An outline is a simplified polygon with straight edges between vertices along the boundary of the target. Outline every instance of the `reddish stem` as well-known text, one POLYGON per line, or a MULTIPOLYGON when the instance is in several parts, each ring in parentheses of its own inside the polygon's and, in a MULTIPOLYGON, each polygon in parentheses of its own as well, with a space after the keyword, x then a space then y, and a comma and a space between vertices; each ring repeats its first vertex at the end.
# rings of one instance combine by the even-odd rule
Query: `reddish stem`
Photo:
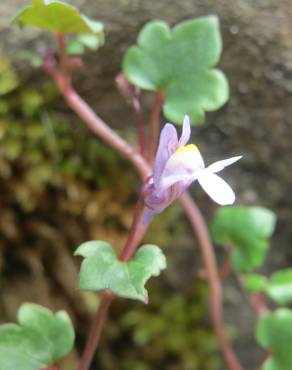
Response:
MULTIPOLYGON (((259 292, 260 293, 256 293, 248 294, 249 301, 257 316, 259 318, 268 313, 270 311, 269 310, 266 303, 266 299, 265 295, 259 292)), ((245 290, 245 284, 244 277, 237 274, 237 278, 242 289, 245 290)))
POLYGON ((201 250, 204 262, 211 293, 211 310, 215 331, 217 336, 227 364, 231 370, 243 370, 235 354, 229 344, 225 336, 222 318, 222 301, 221 284, 218 272, 213 246, 209 234, 207 226, 199 209, 189 194, 185 192, 180 199, 181 203, 185 211, 188 216, 194 231, 197 236, 201 250))
POLYGON ((62 68, 64 79, 64 83, 67 87, 71 85, 71 74, 70 65, 68 57, 66 50, 66 46, 65 37, 64 35, 60 33, 56 33, 56 38, 59 50, 60 59, 60 63, 62 68))
POLYGON ((136 249, 143 237, 149 225, 147 224, 142 224, 141 219, 143 211, 143 200, 141 196, 140 197, 135 208, 134 213, 133 219, 130 232, 121 254, 119 258, 122 261, 129 261, 135 252, 136 249))
MULTIPOLYGON (((113 299, 114 295, 106 291, 102 295, 101 301, 87 341, 87 343, 81 360, 79 370, 88 370, 98 346, 101 334, 107 314, 108 310, 113 299)), ((135 208, 132 225, 126 242, 120 257, 120 261, 126 261, 130 260, 147 230, 148 224, 141 224, 141 217, 143 210, 143 206, 142 197, 140 197, 135 208)))
POLYGON ((253 293, 255 294, 250 294, 249 297, 251 303, 256 313, 257 317, 261 317, 265 315, 269 312, 269 310, 266 304, 265 296, 263 294, 259 293, 253 293))
POLYGON ((155 154, 158 140, 159 132, 159 117, 162 105, 164 101, 164 97, 162 92, 158 91, 155 95, 155 98, 150 118, 150 140, 149 151, 148 155, 149 163, 152 164, 154 159, 155 154))
POLYGON ((90 332, 85 349, 82 356, 79 367, 80 370, 88 370, 92 361, 97 347, 100 339, 102 330, 107 316, 108 310, 112 301, 115 297, 113 295, 105 291, 102 296, 98 310, 94 321, 91 328, 90 332))
MULTIPOLYGON (((248 295, 250 303, 253 308, 255 312, 257 317, 259 318, 265 315, 269 312, 269 310, 266 304, 266 297, 261 293, 254 293, 248 295)), ((264 356, 264 357, 260 362, 258 366, 257 364, 256 370, 263 370, 263 365, 272 354, 271 350, 268 350, 264 356)), ((238 276, 238 279, 240 284, 244 289, 244 278, 240 276, 238 276)))
POLYGON ((265 354, 258 366, 257 366, 255 370, 263 370, 263 366, 264 364, 269 358, 270 357, 272 356, 272 351, 270 350, 268 350, 265 354))
MULTIPOLYGON (((58 84, 61 91, 67 103, 72 109, 86 124, 90 129, 93 132, 127 159, 132 162, 143 180, 149 177, 151 173, 151 169, 147 164, 142 156, 124 140, 111 129, 106 124, 90 107, 76 92, 73 88, 66 89, 62 89, 63 85, 61 81, 58 84)), ((56 80, 59 81, 59 78, 56 80)))
POLYGON ((221 282, 229 275, 232 270, 231 259, 232 248, 228 247, 226 249, 226 255, 224 260, 219 270, 219 275, 221 282))
POLYGON ((52 68, 48 69, 47 71, 54 79, 65 100, 70 107, 84 122, 90 130, 118 152, 120 153, 134 165, 143 181, 151 175, 151 169, 141 155, 124 140, 111 129, 91 108, 77 93, 71 84, 67 84, 68 74, 70 77, 70 69, 67 68, 68 64, 68 59, 66 51, 64 35, 60 34, 56 35, 59 48, 62 69, 52 68))
POLYGON ((136 120, 138 133, 139 143, 139 149, 140 153, 144 158, 145 152, 145 135, 144 124, 144 120, 142 112, 141 105, 140 101, 138 97, 133 97, 132 101, 132 105, 136 120))

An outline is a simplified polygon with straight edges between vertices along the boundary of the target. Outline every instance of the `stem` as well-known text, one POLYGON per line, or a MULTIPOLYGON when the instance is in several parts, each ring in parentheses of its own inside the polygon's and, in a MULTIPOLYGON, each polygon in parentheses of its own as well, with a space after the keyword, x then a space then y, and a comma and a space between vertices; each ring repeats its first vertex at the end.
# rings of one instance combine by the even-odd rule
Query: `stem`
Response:
POLYGON ((199 209, 189 194, 185 193, 180 198, 183 208, 188 216, 194 231, 197 236, 201 250, 204 262, 211 293, 211 312, 216 334, 219 340, 219 343, 223 352, 226 363, 231 370, 243 370, 235 354, 229 344, 225 336, 222 318, 222 296, 220 279, 218 273, 215 256, 211 240, 209 234, 207 226, 199 209))
POLYGON ((265 315, 269 312, 269 310, 266 304, 264 295, 260 293, 253 293, 255 294, 250 294, 249 297, 251 303, 256 313, 257 317, 261 317, 265 315))
POLYGON ((133 219, 130 232, 121 254, 119 258, 122 261, 129 261, 133 255, 136 249, 143 237, 149 225, 147 224, 143 224, 141 221, 142 216, 143 212, 143 200, 141 195, 140 197, 135 208, 134 213, 133 219))
POLYGON ((112 130, 90 107, 77 93, 73 88, 63 89, 63 85, 58 76, 57 81, 60 89, 67 103, 71 108, 85 123, 90 129, 93 132, 118 152, 121 154, 133 164, 137 170, 142 180, 146 180, 150 175, 152 171, 142 156, 123 139, 112 130))
POLYGON ((141 106, 140 101, 138 97, 133 97, 132 101, 132 105, 136 120, 138 133, 139 143, 139 148, 141 156, 144 157, 145 153, 145 138, 144 121, 141 106))
MULTIPOLYGON (((101 301, 94 321, 92 325, 85 349, 80 362, 79 370, 88 370, 98 346, 104 324, 107 314, 109 308, 111 303, 114 298, 113 294, 106 291, 102 295, 101 301)), ((146 231, 149 224, 141 224, 141 217, 143 210, 143 204, 141 195, 135 208, 133 219, 130 232, 120 257, 120 260, 125 262, 130 260, 138 246, 146 231)))
POLYGON ((90 332, 85 349, 82 356, 79 367, 80 370, 88 370, 93 358, 100 339, 102 330, 107 316, 108 310, 112 301, 115 297, 113 295, 105 291, 102 295, 101 301, 94 321, 91 328, 90 332))
MULTIPOLYGON (((266 298, 264 294, 260 293, 251 293, 253 294, 248 294, 249 301, 256 314, 257 317, 259 318, 263 316, 269 312, 269 309, 266 303, 266 298)), ((244 277, 237 274, 237 277, 239 284, 244 291, 245 289, 244 277)))
POLYGON ((226 255, 224 260, 221 266, 220 267, 219 271, 219 275, 221 282, 229 275, 232 270, 231 259, 231 253, 232 251, 230 247, 227 247, 226 250, 226 255))
POLYGON ((65 39, 64 35, 60 33, 56 33, 56 38, 59 50, 60 62, 63 72, 64 78, 64 82, 66 86, 70 86, 71 84, 71 73, 69 61, 68 56, 66 50, 66 46, 65 39))
POLYGON ((263 368, 264 363, 267 361, 272 354, 271 350, 268 350, 257 367, 256 366, 256 370, 262 370, 263 368))
POLYGON ((162 105, 164 101, 164 97, 162 92, 158 91, 155 95, 155 98, 150 118, 150 140, 149 151, 148 155, 149 163, 152 164, 154 159, 155 154, 158 140, 159 130, 159 117, 162 105))

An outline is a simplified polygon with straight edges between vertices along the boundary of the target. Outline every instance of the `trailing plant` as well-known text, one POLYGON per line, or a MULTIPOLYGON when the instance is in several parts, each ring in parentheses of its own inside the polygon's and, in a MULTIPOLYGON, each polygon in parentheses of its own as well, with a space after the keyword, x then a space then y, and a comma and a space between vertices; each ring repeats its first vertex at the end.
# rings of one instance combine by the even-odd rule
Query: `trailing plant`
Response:
MULTIPOLYGON (((155 223, 155 218, 178 199, 196 235, 203 256, 204 272, 210 291, 210 312, 213 320, 215 332, 227 366, 230 370, 244 370, 225 333, 222 317, 222 277, 233 271, 241 285, 246 288, 258 318, 256 336, 258 343, 268 350, 260 369, 269 370, 291 370, 291 357, 288 346, 291 335, 291 312, 289 308, 281 308, 271 311, 268 307, 266 297, 270 297, 281 305, 291 301, 291 270, 277 272, 269 279, 253 272, 263 264, 269 247, 269 239, 274 230, 276 218, 272 211, 263 208, 232 205, 235 201, 235 194, 231 188, 217 173, 241 159, 241 155, 217 161, 207 166, 197 146, 189 143, 192 125, 202 124, 206 113, 218 109, 227 102, 229 95, 228 82, 223 72, 215 68, 221 55, 222 45, 218 19, 214 15, 182 22, 171 29, 164 21, 151 21, 145 25, 139 34, 137 44, 126 51, 122 64, 122 71, 116 78, 117 88, 132 106, 137 122, 137 146, 132 145, 109 127, 77 93, 71 78, 83 64, 82 60, 85 47, 96 51, 104 41, 102 23, 91 20, 73 7, 61 1, 51 0, 35 0, 17 14, 14 21, 24 27, 33 26, 51 32, 55 35, 57 47, 48 46, 41 56, 41 67, 52 78, 68 105, 84 122, 93 133, 132 164, 142 182, 127 239, 120 253, 108 241, 94 240, 82 243, 75 251, 76 256, 82 257, 78 286, 80 290, 100 292, 100 303, 78 366, 80 370, 89 370, 100 340, 110 306, 119 298, 136 300, 147 303, 151 296, 145 288, 146 282, 166 268, 166 257, 159 247, 150 243, 140 246, 151 222, 155 223), (196 181, 219 207, 209 230, 201 212, 187 190, 196 181), (141 96, 144 90, 154 92, 154 101, 149 120, 150 135, 147 139, 141 96), (211 234, 216 244, 223 246, 226 251, 226 260, 222 269, 218 268, 211 234), (182 126, 180 135, 173 124, 167 122, 160 131, 159 120, 161 111, 168 120, 182 126)), ((18 325, 6 324, 0 329, 3 333, 0 343, 0 370, 23 368, 24 361, 27 370, 42 369, 56 369, 56 361, 71 349, 74 335, 68 316, 64 313, 53 314, 37 306, 26 304, 19 310, 18 325), (52 336, 58 336, 60 345, 51 342, 52 336)))

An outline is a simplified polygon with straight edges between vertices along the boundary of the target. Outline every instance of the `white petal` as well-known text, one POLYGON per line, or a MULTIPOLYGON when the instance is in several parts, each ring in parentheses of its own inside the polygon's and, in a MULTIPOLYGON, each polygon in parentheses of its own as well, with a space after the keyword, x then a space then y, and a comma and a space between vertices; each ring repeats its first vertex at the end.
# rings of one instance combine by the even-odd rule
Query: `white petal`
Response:
POLYGON ((174 184, 178 182, 192 182, 196 180, 196 178, 197 178, 195 173, 190 174, 184 173, 179 174, 178 172, 178 174, 170 176, 164 177, 162 179, 158 189, 159 191, 163 192, 167 189, 174 184))
POLYGON ((234 163, 242 158, 242 156, 237 156, 227 159, 214 162, 214 163, 207 167, 211 172, 216 173, 224 169, 225 167, 230 165, 234 163))
POLYGON ((162 182, 163 177, 174 176, 172 175, 190 174, 204 168, 204 163, 201 155, 198 149, 195 145, 191 144, 180 148, 170 157, 166 163, 162 174, 160 178, 162 182))
POLYGON ((179 140, 179 146, 184 146, 189 140, 191 134, 190 119, 188 115, 185 115, 184 118, 182 132, 181 136, 179 140))
POLYGON ((222 179, 217 175, 211 172, 207 169, 199 171, 198 180, 200 184, 206 193, 218 204, 223 205, 233 204, 235 200, 235 195, 233 191, 229 185, 222 179))

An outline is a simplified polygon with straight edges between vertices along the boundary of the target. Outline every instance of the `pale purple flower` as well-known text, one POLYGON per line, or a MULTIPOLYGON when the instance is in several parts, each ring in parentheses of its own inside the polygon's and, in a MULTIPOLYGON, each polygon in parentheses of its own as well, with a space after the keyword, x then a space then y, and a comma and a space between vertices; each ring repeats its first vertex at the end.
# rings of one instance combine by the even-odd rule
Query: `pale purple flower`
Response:
POLYGON ((215 162, 206 168, 203 159, 197 147, 193 144, 186 145, 190 137, 191 131, 189 117, 185 116, 183 124, 182 134, 179 141, 175 127, 168 122, 161 131, 158 149, 156 155, 153 170, 153 175, 144 186, 143 193, 145 205, 144 217, 143 219, 144 223, 148 222, 153 216, 161 212, 170 204, 175 200, 196 180, 197 180, 206 193, 217 203, 221 205, 226 205, 234 203, 235 199, 235 194, 229 185, 221 178, 216 173, 228 166, 239 160, 242 156, 238 156, 215 162))

